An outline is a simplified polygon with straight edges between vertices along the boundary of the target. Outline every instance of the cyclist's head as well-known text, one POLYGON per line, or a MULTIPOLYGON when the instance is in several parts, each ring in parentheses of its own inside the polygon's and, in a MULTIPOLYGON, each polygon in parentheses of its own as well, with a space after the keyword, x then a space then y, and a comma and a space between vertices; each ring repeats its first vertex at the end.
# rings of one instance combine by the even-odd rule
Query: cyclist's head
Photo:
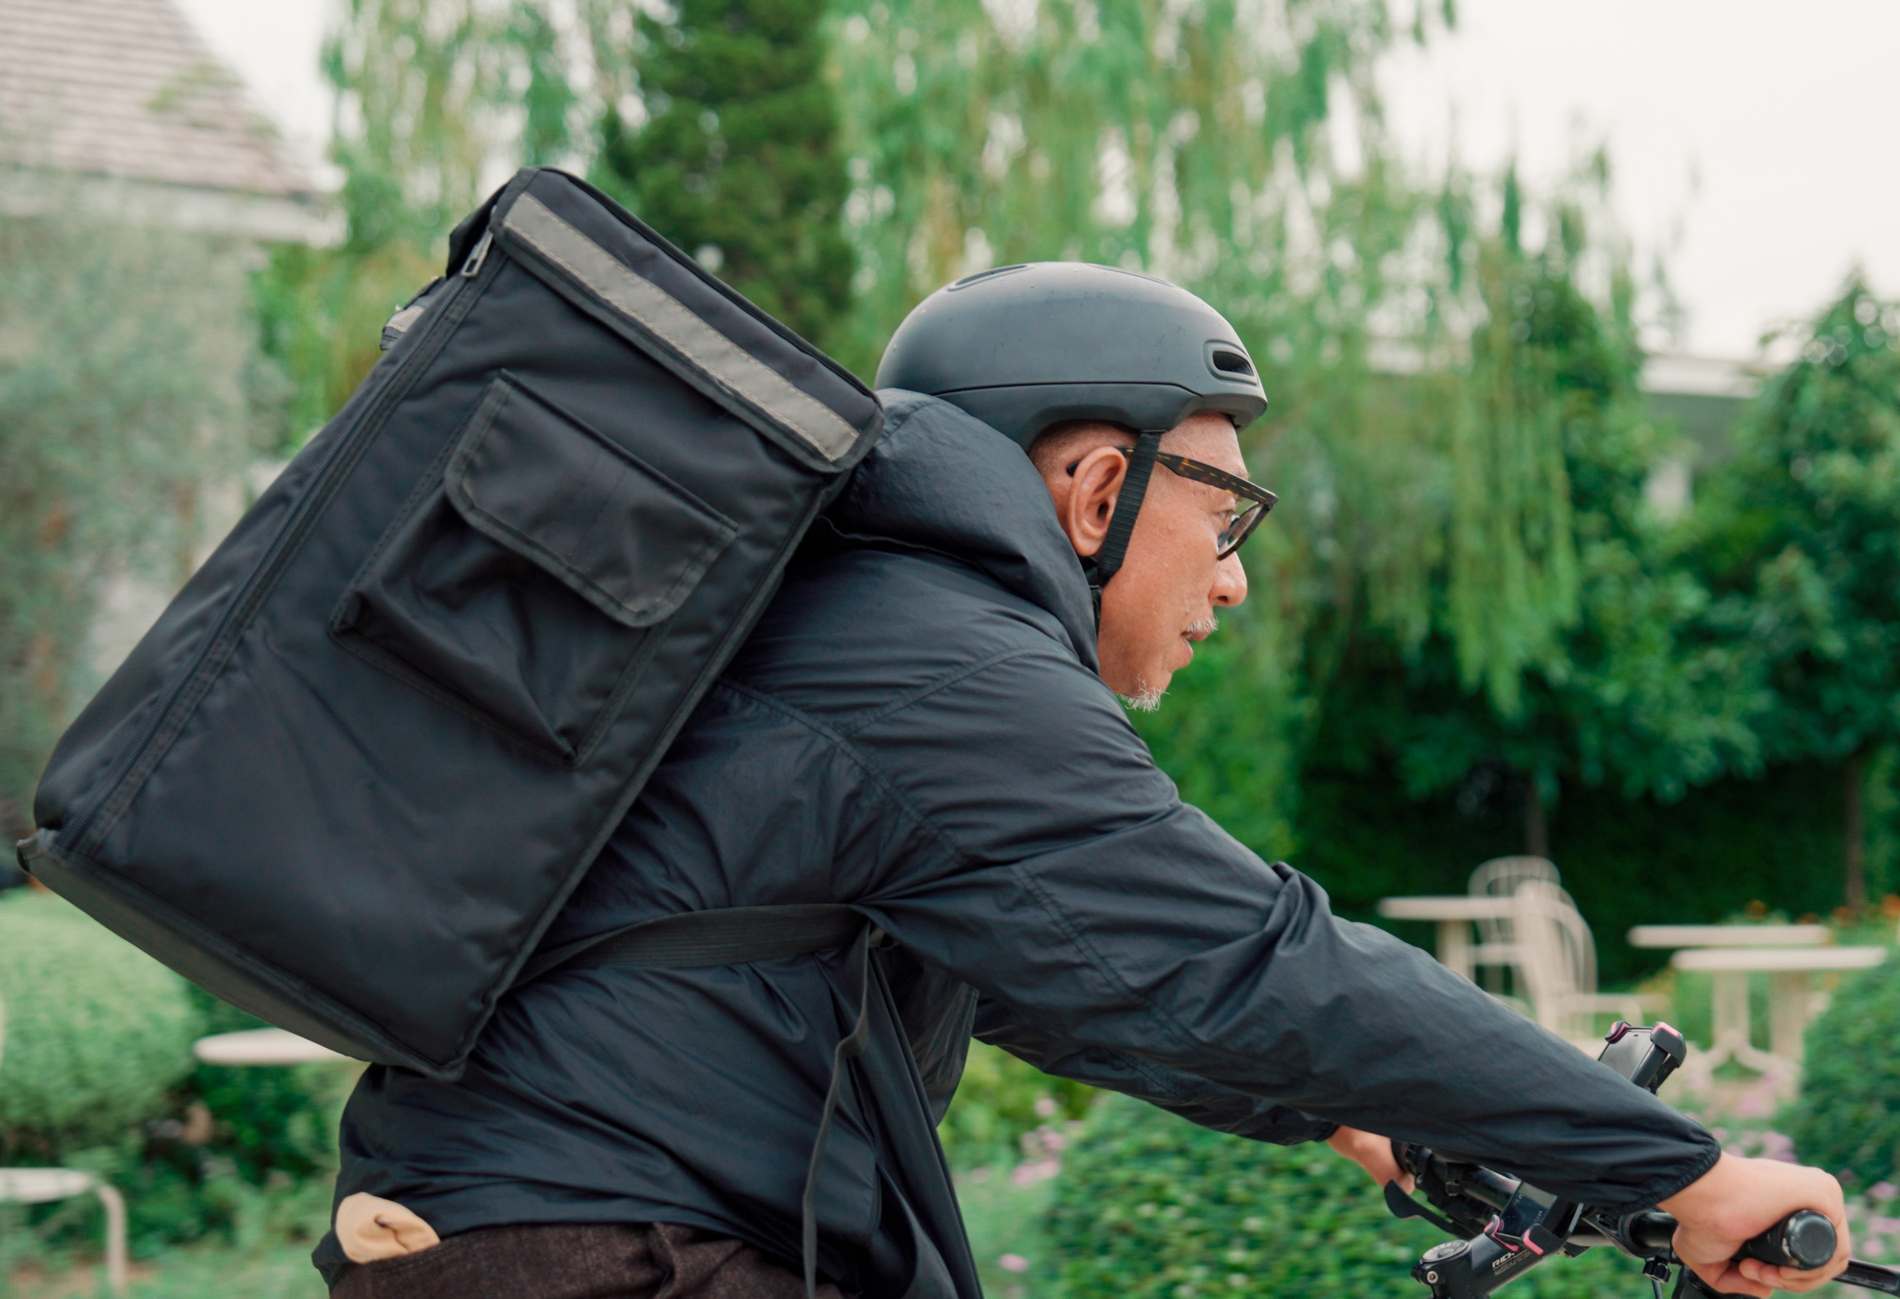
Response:
POLYGON ((1246 579, 1230 548, 1258 516, 1247 510, 1263 503, 1220 481, 1221 472, 1245 478, 1236 432, 1264 412, 1266 399, 1245 348, 1226 319, 1195 295, 1153 277, 1096 265, 1054 262, 1000 268, 964 278, 928 297, 904 321, 885 350, 876 384, 938 395, 982 419, 1028 451, 1049 490, 1060 521, 1099 596, 1099 657, 1104 680, 1127 699, 1150 706, 1192 653, 1189 642, 1211 630, 1215 608, 1245 599, 1246 579))
MULTIPOLYGON (((1098 647, 1101 676, 1116 692, 1138 707, 1154 707, 1174 672, 1193 658, 1191 644, 1213 631, 1217 612, 1246 599, 1247 579, 1237 552, 1223 555, 1223 535, 1250 503, 1223 487, 1175 473, 1162 464, 1152 471, 1120 569, 1101 590, 1098 647)), ((1029 455, 1049 492, 1059 523, 1079 556, 1089 559, 1104 545, 1128 474, 1135 434, 1106 422, 1061 425, 1033 443, 1029 455)), ((1163 462, 1209 466, 1243 479, 1247 473, 1233 423, 1219 413, 1201 412, 1188 416, 1159 440, 1163 462)))

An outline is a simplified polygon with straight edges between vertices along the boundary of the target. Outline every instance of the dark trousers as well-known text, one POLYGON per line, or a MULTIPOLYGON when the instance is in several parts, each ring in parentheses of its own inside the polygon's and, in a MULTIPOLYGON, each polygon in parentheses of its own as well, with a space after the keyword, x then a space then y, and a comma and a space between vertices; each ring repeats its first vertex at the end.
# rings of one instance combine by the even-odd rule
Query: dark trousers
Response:
MULTIPOLYGON (((331 1291, 332 1299, 778 1299, 804 1299, 802 1274, 794 1265, 765 1254, 751 1246, 701 1229, 671 1224, 636 1225, 558 1224, 485 1228, 454 1235, 421 1252, 348 1267, 331 1291)), ((834 1285, 819 1284, 818 1299, 847 1299, 834 1285)))

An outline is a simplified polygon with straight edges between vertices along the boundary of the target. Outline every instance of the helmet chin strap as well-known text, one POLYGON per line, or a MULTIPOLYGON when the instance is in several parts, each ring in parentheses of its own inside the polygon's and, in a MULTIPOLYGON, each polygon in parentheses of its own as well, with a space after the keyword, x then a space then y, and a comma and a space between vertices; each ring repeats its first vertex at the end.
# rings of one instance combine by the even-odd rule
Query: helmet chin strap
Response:
POLYGON ((1103 588, 1121 567, 1153 469, 1163 433, 1141 433, 1129 459, 1127 472, 1103 544, 1095 554, 1083 558, 1082 567, 1089 583, 1097 630, 1100 626, 1103 588))

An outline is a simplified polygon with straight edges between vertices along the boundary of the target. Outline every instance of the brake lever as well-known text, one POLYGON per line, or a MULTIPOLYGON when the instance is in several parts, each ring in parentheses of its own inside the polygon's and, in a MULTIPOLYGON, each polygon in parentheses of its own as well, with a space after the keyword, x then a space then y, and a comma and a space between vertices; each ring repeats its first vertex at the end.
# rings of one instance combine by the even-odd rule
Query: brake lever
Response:
POLYGON ((1424 1220, 1448 1236, 1458 1236, 1464 1234, 1450 1219, 1428 1209, 1410 1197, 1401 1189, 1396 1181, 1388 1181, 1383 1188, 1386 1206, 1393 1216, 1400 1219, 1415 1217, 1424 1220))

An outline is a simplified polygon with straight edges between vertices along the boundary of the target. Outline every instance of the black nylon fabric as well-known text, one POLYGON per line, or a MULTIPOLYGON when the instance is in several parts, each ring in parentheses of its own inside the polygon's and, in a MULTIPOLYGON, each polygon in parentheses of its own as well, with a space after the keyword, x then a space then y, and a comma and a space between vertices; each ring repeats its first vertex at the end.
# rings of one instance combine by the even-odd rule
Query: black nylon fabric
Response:
MULTIPOLYGON (((972 1032, 1052 1071, 1135 1094, 1209 1127, 1264 1141, 1312 1140, 1342 1122, 1481 1159, 1557 1193, 1615 1207, 1654 1204, 1707 1170, 1719 1149, 1697 1125, 1382 931, 1334 918, 1321 885, 1283 864, 1268 864, 1180 800, 1097 675, 1087 584, 1028 462, 1011 442, 940 400, 886 391, 887 432, 817 528, 745 647, 698 709, 546 939, 551 946, 689 909, 851 902, 893 940, 873 953, 890 1025, 847 1070, 815 1189, 820 1270, 849 1291, 969 1299, 954 1279, 961 1226, 929 1217, 930 1190, 944 1175, 932 1128, 953 1094, 972 1032)), ((408 1204, 444 1233, 515 1222, 674 1221, 720 1229, 791 1261, 799 1257, 800 1195, 834 1051, 858 1009, 846 952, 706 969, 559 969, 505 997, 459 1084, 372 1068, 347 1107, 338 1195, 364 1189, 408 1204)))
POLYGON ((881 411, 864 387, 584 183, 551 170, 525 169, 455 232, 445 277, 349 402, 264 492, 59 741, 38 788, 22 863, 51 888, 218 996, 345 1053, 453 1077, 500 997, 692 708, 768 600, 797 542, 881 428, 881 411))

